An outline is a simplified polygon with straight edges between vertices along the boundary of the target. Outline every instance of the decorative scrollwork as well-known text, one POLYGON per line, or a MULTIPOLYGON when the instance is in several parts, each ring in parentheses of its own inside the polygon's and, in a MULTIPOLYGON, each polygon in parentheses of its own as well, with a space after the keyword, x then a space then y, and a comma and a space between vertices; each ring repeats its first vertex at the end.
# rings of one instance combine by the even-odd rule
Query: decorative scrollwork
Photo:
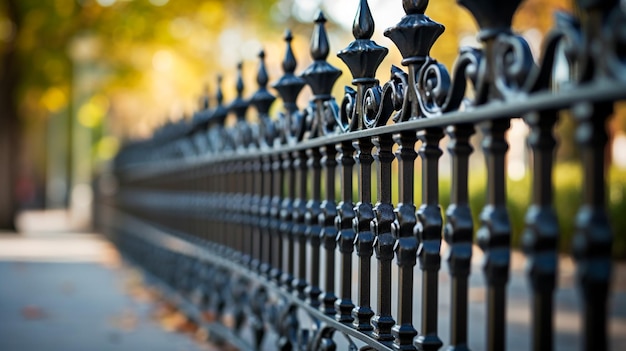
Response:
POLYGON ((579 51, 582 45, 582 39, 579 22, 570 14, 560 11, 555 13, 556 26, 545 38, 539 65, 536 69, 532 71, 523 90, 529 93, 548 89, 553 82, 555 69, 557 64, 557 57, 561 51, 569 63, 568 67, 575 67, 580 57, 579 51))
POLYGON ((340 110, 341 116, 340 115, 341 120, 349 120, 349 130, 354 131, 358 129, 358 116, 356 115, 357 109, 357 102, 358 96, 357 91, 347 86, 344 89, 345 93, 344 97, 342 101, 340 110))
MULTIPOLYGON (((385 125, 394 111, 400 111, 404 105, 405 95, 405 90, 408 83, 408 77, 406 73, 396 66, 391 66, 391 78, 383 87, 375 86, 367 90, 365 94, 363 108, 363 124, 365 128, 372 128, 385 125)), ((400 114, 399 112, 394 119, 397 123, 397 118, 400 114)))
POLYGON ((623 49, 626 47, 626 11, 623 0, 620 6, 618 5, 612 10, 604 27, 604 35, 606 42, 607 49, 604 55, 606 62, 606 68, 607 72, 611 77, 622 81, 626 81, 626 50, 623 49))
POLYGON ((447 112, 458 110, 466 99, 467 80, 470 80, 475 86, 478 75, 478 71, 482 54, 480 50, 469 47, 461 47, 461 53, 454 69, 452 81, 445 66, 430 58, 419 72, 418 81, 418 92, 419 106, 423 115, 427 117, 435 117, 447 112))
POLYGON ((526 40, 519 36, 506 34, 497 36, 493 44, 493 55, 491 63, 494 65, 494 80, 493 84, 499 95, 506 99, 519 95, 529 74, 534 67, 534 62, 530 48, 526 40))

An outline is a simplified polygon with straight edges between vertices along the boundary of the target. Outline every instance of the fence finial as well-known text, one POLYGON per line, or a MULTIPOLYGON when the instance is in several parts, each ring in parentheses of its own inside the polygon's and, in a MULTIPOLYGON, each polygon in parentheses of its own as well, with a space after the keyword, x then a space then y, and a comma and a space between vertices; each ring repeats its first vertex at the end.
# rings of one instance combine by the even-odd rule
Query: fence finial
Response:
POLYGON ((284 102, 285 113, 281 113, 281 120, 282 126, 280 129, 282 143, 287 143, 288 139, 300 140, 304 131, 304 121, 298 113, 298 108, 296 104, 297 97, 305 84, 304 80, 294 75, 297 62, 294 56, 291 44, 293 37, 291 32, 288 28, 285 32, 284 39, 286 43, 286 50, 282 65, 284 73, 280 79, 272 85, 278 92, 284 102))
POLYGON ((326 19, 322 11, 319 11, 317 16, 315 20, 316 26, 312 35, 310 49, 312 58, 317 61, 322 60, 326 60, 329 53, 329 45, 327 35, 325 28, 326 19))
POLYGON ((368 5, 367 0, 361 0, 357 12, 354 22, 353 33, 356 40, 352 42, 344 49, 337 54, 339 58, 343 60, 349 68, 352 74, 354 79, 365 78, 374 78, 377 69, 389 50, 380 46, 370 39, 374 30, 374 22, 368 5))
POLYGON ((407 65, 411 62, 418 60, 423 61, 428 56, 432 46, 445 29, 443 25, 433 21, 427 16, 424 13, 428 4, 428 0, 403 0, 403 6, 407 15, 403 17, 399 23, 392 27, 385 30, 384 35, 392 40, 399 50, 403 58, 402 64, 407 65))
POLYGON ((265 64, 265 54, 264 50, 261 50, 258 55, 259 59, 259 68, 257 74, 257 81, 259 88, 254 94, 251 99, 251 103, 257 110, 261 116, 261 117, 266 118, 270 107, 273 102, 274 102, 275 98, 267 89, 268 77, 265 64))
POLYGON ((375 24, 367 0, 361 0, 359 4, 355 18, 353 24, 353 34, 356 39, 371 39, 374 31, 375 24))
POLYGON ((311 55, 315 61, 300 75, 310 87, 314 95, 312 102, 316 103, 311 105, 307 113, 314 116, 310 129, 311 133, 310 137, 316 137, 320 135, 335 133, 337 126, 341 130, 347 130, 347 122, 339 120, 339 108, 331 94, 333 86, 336 81, 342 73, 342 71, 331 65, 326 61, 329 51, 329 46, 324 24, 326 20, 321 10, 315 21, 316 27, 313 33, 311 41, 311 55))
POLYGON ((218 75, 217 78, 217 83, 216 98, 218 106, 223 106, 223 98, 222 83, 223 79, 222 75, 218 75))
POLYGON ((428 0, 403 0, 403 7, 405 11, 406 14, 424 14, 429 2, 428 0))
POLYGON ((243 64, 244 63, 240 62, 237 65, 237 79, 236 86, 237 94, 237 98, 242 98, 243 95, 244 85, 242 74, 242 68, 243 64))
POLYGON ((337 55, 349 68, 353 77, 352 83, 358 87, 356 92, 350 88, 346 88, 346 96, 342 103, 342 113, 350 115, 344 117, 350 119, 350 130, 364 129, 362 117, 364 95, 366 90, 378 84, 378 80, 374 79, 377 69, 388 52, 388 49, 378 45, 370 39, 374 31, 374 21, 367 0, 360 0, 353 26, 353 32, 355 39, 344 49, 340 51, 337 55))
POLYGON ((513 17, 522 0, 512 0, 508 1, 494 0, 457 0, 457 2, 471 12, 481 30, 479 37, 484 39, 490 37, 492 37, 501 32, 510 32, 513 17))
POLYGON ((209 84, 205 84, 204 89, 204 91, 200 99, 200 110, 208 110, 210 106, 209 86, 207 85, 209 84))
POLYGON ((322 12, 320 11, 315 21, 316 27, 313 33, 311 41, 311 56, 315 61, 302 73, 302 77, 311 88, 316 96, 330 97, 330 93, 335 82, 342 73, 339 69, 335 68, 325 61, 329 52, 329 44, 324 24, 326 20, 322 12))
POLYGON ((293 39, 293 36, 291 30, 287 29, 285 33, 284 39, 286 43, 286 50, 284 58, 282 64, 283 71, 288 74, 293 74, 295 70, 297 62, 294 56, 291 43, 293 39))
POLYGON ((257 75, 257 82, 260 88, 266 88, 267 86, 268 81, 268 77, 265 64, 265 51, 261 50, 258 55, 259 59, 259 67, 257 75))

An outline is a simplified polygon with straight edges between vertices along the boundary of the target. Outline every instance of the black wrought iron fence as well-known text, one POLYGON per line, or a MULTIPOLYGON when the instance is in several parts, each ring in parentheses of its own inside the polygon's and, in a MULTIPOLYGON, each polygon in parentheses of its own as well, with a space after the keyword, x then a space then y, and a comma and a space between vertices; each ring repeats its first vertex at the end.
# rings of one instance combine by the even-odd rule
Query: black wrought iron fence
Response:
POLYGON ((185 311, 210 331, 242 349, 320 350, 359 349, 437 350, 448 344, 450 350, 467 350, 470 324, 485 325, 487 350, 506 350, 507 296, 511 256, 511 228, 506 206, 506 134, 512 118, 522 118, 530 128, 532 191, 523 238, 528 277, 533 351, 555 349, 555 295, 559 261, 557 251, 560 234, 554 204, 555 124, 564 110, 577 121, 575 136, 584 170, 583 204, 578 213, 573 247, 583 322, 579 337, 582 350, 606 350, 609 346, 608 317, 612 235, 606 210, 607 122, 617 101, 626 98, 626 14, 622 1, 575 1, 576 15, 559 13, 553 31, 545 38, 542 57, 536 63, 526 42, 509 28, 520 1, 460 0, 480 24, 480 48, 462 48, 455 66, 451 72, 428 53, 445 28, 425 15, 428 0, 402 1, 406 16, 384 32, 401 51, 403 68, 391 67, 391 79, 381 86, 374 73, 389 50, 371 41, 375 25, 366 0, 360 0, 353 28, 355 40, 338 53, 354 78, 340 104, 331 95, 331 89, 342 72, 325 61, 330 51, 322 13, 317 17, 311 43, 312 64, 298 75, 288 31, 282 76, 273 85, 285 107, 274 119, 267 113, 276 98, 269 92, 263 52, 259 56, 258 91, 245 99, 240 68, 237 84, 237 98, 226 106, 218 89, 217 106, 198 111, 191 122, 174 123, 157 131, 151 139, 128 144, 117 156, 114 173, 119 185, 115 196, 102 196, 97 217, 119 247, 177 295, 185 311), (470 140, 478 127, 487 170, 487 196, 476 233, 468 200, 470 140), (468 293, 474 243, 482 250, 482 274, 486 308, 483 318, 468 320, 468 293), (439 206, 439 142, 447 135, 451 161, 450 204, 446 210, 439 206), (306 84, 314 95, 304 109, 296 105, 297 96, 306 84), (421 199, 414 199, 415 161, 421 162, 421 199), (554 71, 559 66, 570 74, 566 82, 557 82, 554 71), (246 122, 246 112, 251 105, 257 112, 257 123, 246 122), (440 319, 449 322, 449 336, 437 332, 440 319), (441 295, 449 302, 448 315, 441 315, 441 295), (358 174, 358 196, 353 198, 353 173, 358 174), (450 280, 448 291, 438 291, 443 276, 450 280), (238 119, 233 127, 224 125, 229 113, 238 119), (399 202, 391 203, 396 183, 399 202), (442 253, 442 238, 448 244, 442 253))

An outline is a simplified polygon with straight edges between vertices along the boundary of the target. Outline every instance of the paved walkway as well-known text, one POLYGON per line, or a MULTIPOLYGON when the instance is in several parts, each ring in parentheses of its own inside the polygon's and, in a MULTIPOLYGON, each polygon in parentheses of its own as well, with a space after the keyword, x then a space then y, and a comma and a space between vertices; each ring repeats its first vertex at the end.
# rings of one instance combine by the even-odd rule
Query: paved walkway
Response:
POLYGON ((0 322, 0 351, 69 351, 102 350, 139 351, 144 350, 183 351, 212 350, 194 339, 193 335, 170 331, 185 327, 183 319, 177 313, 167 310, 154 299, 150 291, 141 286, 136 272, 120 263, 116 251, 100 237, 92 234, 72 234, 54 233, 28 234, 0 233, 0 322))

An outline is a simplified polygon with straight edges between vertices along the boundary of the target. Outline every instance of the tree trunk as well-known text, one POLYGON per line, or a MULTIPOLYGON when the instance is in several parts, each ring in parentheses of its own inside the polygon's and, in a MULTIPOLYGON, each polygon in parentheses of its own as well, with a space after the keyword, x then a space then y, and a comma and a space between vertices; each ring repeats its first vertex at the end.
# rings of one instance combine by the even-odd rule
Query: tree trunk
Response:
POLYGON ((15 216, 18 206, 16 195, 16 184, 18 145, 18 139, 20 131, 17 113, 17 103, 15 93, 18 81, 18 71, 15 48, 15 43, 20 26, 16 0, 7 0, 7 14, 13 25, 13 36, 6 45, 6 49, 1 58, 0 77, 0 229, 11 230, 15 229, 15 216))

